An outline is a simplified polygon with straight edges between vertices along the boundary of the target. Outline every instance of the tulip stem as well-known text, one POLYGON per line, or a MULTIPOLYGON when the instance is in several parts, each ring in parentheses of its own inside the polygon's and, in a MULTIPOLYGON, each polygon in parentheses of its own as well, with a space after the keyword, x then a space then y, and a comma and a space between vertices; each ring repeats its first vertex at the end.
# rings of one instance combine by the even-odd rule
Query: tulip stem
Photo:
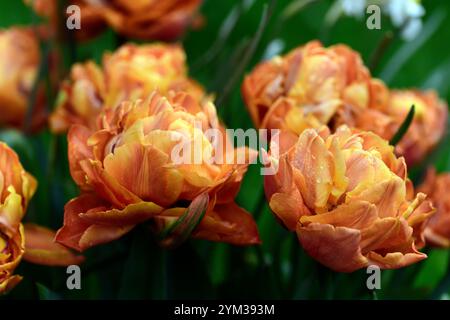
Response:
POLYGON ((267 205, 267 201, 265 196, 264 189, 260 192, 260 194, 258 200, 253 211, 256 219, 257 218, 262 214, 267 205))
POLYGON ((387 31, 389 32, 386 32, 381 40, 378 44, 373 53, 370 59, 369 68, 372 73, 373 73, 379 64, 380 61, 387 49, 389 47, 393 40, 395 36, 393 32, 391 31, 387 31))
POLYGON ((117 262, 119 262, 123 260, 128 256, 127 252, 118 252, 120 253, 115 253, 102 259, 103 260, 98 260, 84 267, 83 266, 83 271, 84 275, 86 275, 97 271, 105 268, 117 262))
POLYGON ((378 296, 377 295, 376 290, 372 290, 372 296, 373 300, 378 300, 378 296))
POLYGON ((163 282, 164 284, 162 288, 163 292, 162 293, 162 297, 165 299, 169 299, 169 298, 171 294, 170 286, 171 288, 169 273, 170 275, 173 268, 171 264, 171 263, 168 250, 162 250, 162 255, 163 265, 162 269, 163 277, 163 282))
POLYGON ((296 284, 297 286, 298 267, 299 261, 300 259, 299 254, 302 249, 298 242, 297 234, 295 233, 294 233, 292 238, 290 259, 292 264, 292 270, 290 279, 289 283, 288 292, 289 296, 287 298, 293 299, 295 294, 296 284))
POLYGON ((262 246, 256 246, 255 248, 260 262, 259 265, 260 265, 262 269, 267 269, 268 274, 269 276, 269 280, 273 286, 274 288, 278 289, 279 297, 285 297, 284 293, 283 286, 281 278, 281 273, 279 267, 279 259, 274 259, 271 263, 267 263, 265 256, 264 250, 263 250, 262 246))

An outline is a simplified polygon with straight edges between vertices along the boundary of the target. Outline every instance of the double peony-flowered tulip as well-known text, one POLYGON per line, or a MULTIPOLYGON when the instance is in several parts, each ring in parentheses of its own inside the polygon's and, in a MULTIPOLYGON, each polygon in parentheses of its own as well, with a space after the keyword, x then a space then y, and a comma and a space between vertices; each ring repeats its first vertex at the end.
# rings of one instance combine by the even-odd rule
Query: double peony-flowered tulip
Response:
MULTIPOLYGON (((0 30, 0 106, 2 111, 0 114, 0 125, 19 127, 23 126, 27 113, 29 101, 37 75, 41 60, 41 56, 37 30, 31 28, 21 27, 15 27, 8 29, 0 30)), ((37 89, 30 126, 36 128, 44 123, 46 117, 45 106, 45 88, 41 86, 37 89)))
MULTIPOLYGON (((81 190, 81 195, 65 205, 64 225, 58 232, 56 239, 62 244, 81 251, 93 246, 119 238, 138 224, 149 221, 158 236, 172 226, 188 211, 202 210, 206 212, 191 237, 242 245, 258 244, 259 240, 256 224, 250 214, 233 202, 249 162, 239 164, 211 161, 217 150, 205 134, 208 129, 224 130, 217 119, 215 107, 211 102, 204 102, 184 92, 172 93, 165 97, 155 92, 148 99, 131 102, 124 102, 119 107, 107 109, 99 116, 95 128, 78 125, 72 126, 68 135, 70 170, 73 178, 81 190), (181 141, 201 144, 201 148, 193 148, 184 155, 188 159, 199 157, 200 161, 174 161, 173 153, 181 141)), ((231 149, 232 158, 242 155, 249 159, 256 157, 256 151, 245 148, 231 149)), ((225 140, 223 146, 232 142, 225 140)))
POLYGON ((26 212, 28 204, 37 187, 37 181, 23 169, 15 152, 4 143, 0 143, 0 294, 9 291, 23 278, 13 272, 23 258, 32 263, 55 266, 61 266, 82 263, 83 257, 75 255, 65 247, 54 242, 55 233, 46 228, 31 224, 22 225, 22 220, 26 212))
MULTIPOLYGON (((83 40, 94 37, 108 26, 123 36, 145 40, 173 40, 181 36, 188 27, 195 23, 198 18, 197 12, 202 2, 201 0, 167 0, 163 1, 157 0, 111 0, 105 1, 83 0, 71 0, 66 2, 69 5, 77 5, 80 9, 80 29, 76 31, 77 37, 83 40)), ((26 3, 32 6, 37 13, 50 19, 54 29, 58 30, 60 17, 58 15, 64 16, 65 10, 58 14, 58 0, 25 0, 26 3)))
POLYGON ((448 106, 444 101, 440 100, 436 92, 430 90, 426 91, 412 90, 391 90, 387 102, 382 108, 359 114, 355 118, 355 126, 363 130, 368 130, 372 131, 386 139, 391 139, 403 122, 413 104, 415 108, 414 118, 410 127, 400 142, 396 145, 396 154, 404 156, 408 165, 412 165, 417 164, 427 156, 439 142, 445 134, 448 118, 448 106))
POLYGON ((406 163, 402 157, 397 158, 388 142, 373 133, 356 131, 341 125, 333 135, 326 126, 320 129, 305 129, 296 141, 281 132, 278 146, 280 156, 271 160, 278 165, 277 175, 265 177, 265 191, 270 207, 276 216, 287 229, 296 233, 301 244, 309 255, 331 269, 341 272, 349 272, 371 265, 376 265, 384 269, 400 268, 424 259, 426 255, 416 250, 424 245, 423 230, 427 219, 435 211, 423 192, 414 196, 413 186, 407 177, 406 163))
POLYGON ((437 174, 434 169, 429 169, 424 182, 419 186, 419 190, 427 194, 433 202, 433 204, 436 208, 436 213, 432 216, 427 224, 424 232, 427 242, 428 243, 434 246, 446 248, 450 247, 450 196, 447 194, 450 187, 450 172, 437 174))
POLYGON ((260 64, 245 78, 242 87, 242 94, 255 126, 271 129, 289 129, 298 134, 305 128, 318 127, 329 124, 334 117, 345 113, 348 108, 362 110, 383 104, 387 96, 387 89, 381 81, 371 78, 370 73, 363 63, 359 54, 344 45, 337 45, 326 48, 317 41, 313 41, 291 51, 283 57, 278 56, 260 64))
POLYGON ((83 64, 76 64, 72 67, 70 79, 64 82, 61 87, 55 110, 50 118, 50 126, 53 132, 58 133, 65 132, 73 124, 81 124, 94 127, 96 117, 103 108, 115 108, 126 100, 145 99, 154 90, 158 90, 162 94, 166 94, 170 91, 186 91, 200 99, 205 95, 201 86, 187 76, 186 58, 183 49, 177 45, 158 44, 142 45, 126 44, 113 53, 104 55, 101 67, 91 61, 83 64))

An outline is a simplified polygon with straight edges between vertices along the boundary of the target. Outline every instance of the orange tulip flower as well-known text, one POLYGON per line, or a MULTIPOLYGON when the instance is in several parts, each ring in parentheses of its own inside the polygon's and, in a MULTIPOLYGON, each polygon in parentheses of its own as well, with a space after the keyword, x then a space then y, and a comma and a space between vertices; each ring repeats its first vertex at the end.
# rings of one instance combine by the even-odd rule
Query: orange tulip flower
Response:
POLYGON ((433 202, 433 203, 436 208, 436 214, 432 216, 427 224, 424 232, 427 242, 435 246, 448 248, 450 245, 450 198, 448 195, 448 191, 450 187, 450 173, 446 173, 436 174, 435 169, 430 169, 427 173, 426 178, 422 185, 419 186, 419 190, 428 194, 433 202))
POLYGON ((297 233, 300 243, 309 255, 331 269, 342 272, 349 272, 371 265, 376 265, 384 269, 399 268, 422 260, 427 256, 416 249, 423 246, 423 229, 425 223, 434 210, 429 201, 425 201, 426 194, 418 193, 414 198, 412 185, 408 179, 404 159, 395 157, 392 146, 375 134, 368 132, 355 132, 344 126, 340 126, 334 134, 330 134, 329 129, 324 127, 318 131, 311 129, 306 129, 297 140, 286 140, 282 131, 279 141, 280 157, 271 160, 278 165, 278 171, 276 175, 265 177, 265 190, 270 207, 276 216, 286 228, 297 233))
POLYGON ((24 243, 23 228, 21 224, 18 230, 12 237, 8 237, 0 232, 0 294, 7 292, 13 288, 21 281, 22 277, 18 275, 13 274, 14 270, 20 262, 22 258, 24 251, 24 243))
POLYGON ((359 54, 344 45, 337 45, 325 48, 317 41, 312 41, 303 46, 296 48, 283 57, 276 57, 257 66, 250 74, 245 77, 242 87, 243 96, 255 126, 269 129, 286 127, 300 133, 305 127, 317 127, 330 122, 334 116, 344 112, 348 109, 362 110, 384 104, 387 94, 387 89, 381 81, 371 78, 369 71, 363 64, 359 54))
POLYGON ((35 191, 37 186, 35 179, 23 169, 16 154, 5 143, 0 143, 0 178, 1 176, 0 192, 0 294, 10 290, 21 280, 20 276, 14 274, 14 270, 20 262, 22 258, 30 262, 47 265, 58 266, 74 264, 78 264, 83 261, 83 257, 74 255, 71 251, 59 244, 53 241, 55 233, 45 228, 29 224, 24 227, 21 223, 29 202, 35 191))
POLYGON ((440 100, 436 92, 431 90, 427 91, 411 90, 391 90, 389 96, 388 101, 384 107, 379 110, 372 110, 357 116, 356 127, 366 130, 372 131, 387 139, 391 139, 398 129, 404 120, 412 105, 415 105, 415 115, 412 124, 400 142, 396 145, 396 154, 404 156, 408 165, 416 164, 423 160, 428 153, 436 146, 443 136, 446 130, 448 113, 448 106, 444 101, 440 100))
POLYGON ((204 96, 203 89, 194 81, 187 77, 186 59, 184 51, 177 45, 154 44, 148 45, 137 45, 129 44, 121 47, 112 54, 106 54, 103 59, 103 66, 99 67, 94 62, 88 62, 84 64, 75 64, 72 68, 71 79, 62 85, 55 110, 50 118, 50 126, 53 132, 59 133, 67 131, 71 124, 79 124, 94 126, 95 118, 103 108, 115 108, 122 102, 126 100, 145 99, 155 89, 159 90, 162 94, 166 94, 170 91, 186 91, 199 98, 204 96))
MULTIPOLYGON (((58 231, 57 239, 60 243, 80 251, 96 245, 114 240, 128 232, 137 224, 150 220, 158 233, 171 227, 187 210, 194 211, 203 205, 206 212, 200 223, 192 233, 192 237, 243 245, 260 243, 256 225, 250 214, 235 204, 234 199, 248 164, 217 164, 210 161, 214 155, 214 150, 205 134, 206 130, 220 128, 214 105, 210 102, 202 103, 193 96, 180 92, 164 97, 154 92, 146 101, 126 102, 119 107, 107 109, 98 117, 95 130, 78 124, 71 127, 68 136, 70 170, 73 178, 82 191, 81 195, 65 205, 64 227, 58 231), (201 154, 187 153, 188 157, 200 157, 201 162, 192 164, 174 163, 172 153, 179 143, 177 139, 185 139, 202 145, 201 154)), ((245 148, 233 149, 233 156, 243 153, 248 157, 254 157, 256 152, 245 148)))
MULTIPOLYGON (((30 95, 33 89, 34 83, 36 79, 41 57, 38 38, 35 32, 30 28, 21 28, 16 27, 0 31, 0 125, 6 125, 10 126, 21 127, 24 123, 27 112, 30 95)), ((46 117, 45 110, 45 98, 44 89, 42 86, 37 92, 34 109, 31 120, 31 125, 35 128, 43 124, 46 117)))
MULTIPOLYGON (((197 12, 202 2, 201 0, 168 0, 164 1, 150 0, 136 0, 132 1, 124 0, 94 1, 88 0, 72 0, 67 2, 70 5, 76 5, 80 8, 81 20, 81 29, 76 32, 77 37, 82 40, 92 38, 108 26, 112 28, 120 34, 128 37, 146 40, 173 40, 181 36, 188 27, 198 20, 197 12)), ((59 22, 57 3, 55 0, 24 0, 27 4, 31 5, 38 14, 48 17, 56 30, 59 22)))

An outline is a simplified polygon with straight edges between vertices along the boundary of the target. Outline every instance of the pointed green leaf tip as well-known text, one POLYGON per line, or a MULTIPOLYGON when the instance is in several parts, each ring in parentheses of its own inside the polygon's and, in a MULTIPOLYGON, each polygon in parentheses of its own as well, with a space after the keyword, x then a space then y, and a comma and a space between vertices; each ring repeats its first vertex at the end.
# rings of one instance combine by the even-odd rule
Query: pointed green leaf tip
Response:
POLYGON ((192 232, 202 220, 206 212, 208 205, 209 201, 209 197, 208 193, 202 193, 194 199, 186 210, 185 213, 174 222, 168 226, 160 233, 159 237, 159 241, 162 246, 168 248, 175 248, 188 239, 192 232))
POLYGON ((415 105, 413 104, 410 109, 405 119, 389 143, 394 146, 396 146, 401 140, 408 130, 414 118, 415 110, 415 105))

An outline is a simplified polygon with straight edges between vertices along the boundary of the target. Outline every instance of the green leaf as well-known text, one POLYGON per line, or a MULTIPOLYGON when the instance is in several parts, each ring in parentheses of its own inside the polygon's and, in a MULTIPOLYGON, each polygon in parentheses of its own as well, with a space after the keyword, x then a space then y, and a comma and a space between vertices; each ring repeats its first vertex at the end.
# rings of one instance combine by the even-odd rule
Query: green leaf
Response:
POLYGON ((206 212, 208 205, 209 201, 209 197, 207 193, 203 193, 194 199, 186 210, 184 214, 173 223, 163 230, 158 237, 161 245, 167 248, 173 248, 178 246, 182 243, 188 239, 192 232, 202 220, 206 212))
POLYGON ((398 74, 401 69, 410 58, 422 47, 439 28, 443 21, 445 21, 446 13, 445 11, 438 7, 431 16, 428 17, 424 25, 422 30, 417 38, 413 41, 405 43, 392 57, 385 65, 382 72, 380 74, 380 78, 384 80, 387 84, 398 74))
POLYGON ((223 89, 217 99, 216 105, 219 107, 225 102, 236 83, 241 77, 244 72, 246 67, 250 60, 253 56, 262 37, 263 33, 266 28, 272 14, 276 1, 272 0, 269 5, 264 7, 263 13, 257 30, 255 34, 248 45, 246 50, 242 56, 238 64, 235 68, 235 72, 231 76, 229 80, 225 85, 223 89))
POLYGON ((18 154, 21 161, 27 169, 27 165, 31 164, 33 160, 34 156, 32 146, 23 134, 23 133, 15 129, 4 129, 0 131, 0 141, 4 142, 10 147, 18 154))
POLYGON ((390 141, 390 145, 396 146, 401 140, 406 133, 410 126, 413 120, 415 112, 415 107, 416 106, 412 105, 405 119, 399 128, 396 133, 390 141))
POLYGON ((422 263, 423 265, 419 272, 416 276, 414 282, 414 288, 424 288, 429 290, 437 286, 444 277, 446 273, 449 256, 449 252, 446 250, 436 250, 431 251, 427 259, 422 263))
MULTIPOLYGON (((164 262, 163 250, 157 246, 148 230, 139 226, 132 232, 132 242, 129 250, 129 254, 124 266, 120 282, 121 282, 118 295, 118 299, 161 299, 166 298, 165 285, 166 278, 164 262)), ((116 279, 111 279, 111 281, 116 281, 116 279)))
POLYGON ((311 4, 318 1, 319 0, 297 0, 289 3, 284 9, 281 14, 281 19, 285 20, 289 19, 294 16, 301 11, 306 7, 311 4))
POLYGON ((211 253, 211 256, 208 262, 209 262, 210 266, 209 270, 212 284, 216 286, 220 285, 226 281, 229 274, 229 265, 228 265, 230 258, 229 247, 225 244, 221 243, 217 243, 211 253))
POLYGON ((38 289, 39 298, 42 300, 59 300, 63 298, 60 295, 53 291, 48 288, 42 284, 40 283, 36 283, 37 291, 38 289))
POLYGON ((447 255, 447 267, 445 271, 445 276, 436 287, 431 295, 432 300, 433 299, 442 299, 442 298, 447 296, 448 298, 448 293, 450 293, 449 289, 450 287, 450 263, 448 253, 447 255))

